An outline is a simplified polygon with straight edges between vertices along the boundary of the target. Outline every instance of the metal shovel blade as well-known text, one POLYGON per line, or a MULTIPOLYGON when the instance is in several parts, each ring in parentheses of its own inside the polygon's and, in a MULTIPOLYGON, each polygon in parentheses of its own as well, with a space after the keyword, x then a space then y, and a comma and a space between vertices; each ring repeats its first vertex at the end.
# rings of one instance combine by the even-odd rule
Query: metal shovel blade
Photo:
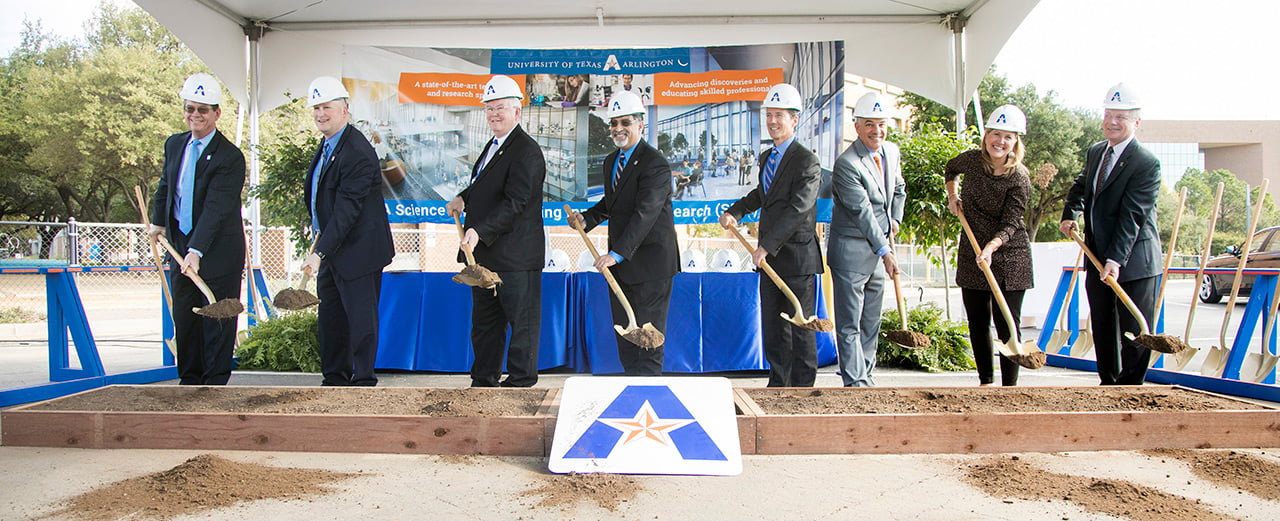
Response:
POLYGON ((1205 359, 1200 368, 1201 374, 1205 376, 1218 377, 1222 375, 1229 357, 1229 352, 1224 348, 1213 346, 1207 351, 1205 359))
POLYGON ((626 340, 644 349, 654 349, 665 344, 665 336, 650 323, 646 323, 642 326, 637 328, 624 329, 621 325, 614 325, 615 331, 626 340))
POLYGON ((1182 371, 1188 366, 1199 350, 1195 348, 1188 348, 1175 354, 1171 357, 1167 357, 1165 368, 1177 371, 1182 371))
POLYGON ((1078 358, 1083 358, 1092 350, 1094 343, 1091 333, 1085 330, 1081 330, 1076 340, 1073 344, 1070 351, 1070 356, 1078 358))
POLYGON ((806 319, 799 317, 793 317, 783 311, 779 314, 784 320, 804 329, 820 332, 829 332, 834 331, 834 324, 832 320, 819 318, 815 315, 806 319))

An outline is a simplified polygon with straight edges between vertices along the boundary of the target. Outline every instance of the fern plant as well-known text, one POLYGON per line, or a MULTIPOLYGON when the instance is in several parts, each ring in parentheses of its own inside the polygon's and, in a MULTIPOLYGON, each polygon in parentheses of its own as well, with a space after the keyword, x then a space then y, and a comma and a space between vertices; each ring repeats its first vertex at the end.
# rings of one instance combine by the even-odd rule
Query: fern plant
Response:
MULTIPOLYGON (((930 337, 933 343, 928 347, 909 349, 888 341, 882 334, 879 339, 877 363, 884 366, 926 370, 932 372, 959 371, 973 369, 975 365, 968 337, 968 325, 964 322, 943 320, 943 309, 932 303, 927 302, 908 310, 908 326, 911 331, 922 333, 930 337)), ((882 317, 881 331, 901 328, 899 313, 895 307, 885 312, 882 317)))
POLYGON ((320 372, 320 364, 317 331, 317 314, 313 307, 311 310, 283 312, 274 319, 260 321, 248 331, 248 335, 242 340, 236 350, 239 361, 239 368, 278 371, 296 371, 312 373, 320 372))

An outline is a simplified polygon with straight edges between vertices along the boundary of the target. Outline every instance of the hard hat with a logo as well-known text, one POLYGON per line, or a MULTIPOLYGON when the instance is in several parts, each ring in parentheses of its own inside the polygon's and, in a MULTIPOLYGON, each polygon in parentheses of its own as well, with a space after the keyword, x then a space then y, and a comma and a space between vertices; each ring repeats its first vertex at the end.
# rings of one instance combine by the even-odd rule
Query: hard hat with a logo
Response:
POLYGON ((986 124, 987 129, 1001 130, 1021 134, 1026 134, 1026 124, 1027 120, 1025 114, 1017 107, 1011 104, 1007 104, 999 107, 992 112, 986 124))
POLYGON ((349 98, 350 95, 345 87, 339 79, 332 76, 319 76, 312 81, 308 90, 308 106, 312 106, 343 98, 349 98))
POLYGON ((769 108, 788 109, 798 111, 802 111, 803 101, 797 89, 791 85, 786 83, 780 83, 771 87, 768 92, 762 105, 763 108, 769 108))
POLYGON ((869 92, 858 99, 854 108, 854 116, 859 118, 870 119, 886 119, 890 117, 886 103, 877 92, 869 92))
POLYGON ((1103 105, 1105 109, 1124 110, 1133 110, 1141 108, 1141 99, 1133 89, 1122 82, 1113 86, 1108 90, 1106 98, 1103 105))
POLYGON ((608 119, 629 115, 642 114, 646 113, 645 107, 639 96, 629 91, 622 91, 613 95, 608 102, 607 115, 608 119))
POLYGON ((523 93, 516 82, 510 77, 503 75, 495 75, 486 83, 481 98, 481 102, 484 103, 495 100, 509 98, 524 99, 523 93))
POLYGON ((221 87, 212 75, 205 73, 196 73, 186 79, 180 93, 180 97, 185 100, 210 105, 220 105, 221 101, 221 87))

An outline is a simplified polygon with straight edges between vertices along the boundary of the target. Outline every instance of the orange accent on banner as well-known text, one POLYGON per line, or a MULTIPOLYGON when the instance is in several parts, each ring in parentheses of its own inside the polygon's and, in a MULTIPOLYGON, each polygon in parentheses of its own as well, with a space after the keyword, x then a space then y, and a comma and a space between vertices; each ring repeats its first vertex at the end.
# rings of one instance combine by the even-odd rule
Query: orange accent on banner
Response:
POLYGON ((701 73, 658 73, 654 75, 654 103, 658 105, 682 105, 739 101, 763 101, 770 86, 783 82, 783 70, 779 68, 755 70, 726 70, 701 73))
MULTIPOLYGON (((484 106, 480 101, 482 91, 486 83, 491 79, 493 75, 485 75, 450 73, 401 73, 398 88, 399 103, 426 103, 456 106, 484 106)), ((518 84, 528 100, 524 75, 511 75, 510 77, 518 84)))

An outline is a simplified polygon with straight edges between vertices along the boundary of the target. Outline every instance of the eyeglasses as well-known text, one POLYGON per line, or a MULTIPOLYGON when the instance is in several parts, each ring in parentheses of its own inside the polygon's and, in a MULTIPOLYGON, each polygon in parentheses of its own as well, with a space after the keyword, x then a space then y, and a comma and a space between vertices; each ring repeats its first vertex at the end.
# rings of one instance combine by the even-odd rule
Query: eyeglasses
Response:
POLYGON ((185 105, 184 108, 185 113, 190 114, 194 112, 197 112, 203 115, 212 112, 214 108, 207 106, 202 106, 198 107, 193 105, 185 105))
POLYGON ((502 106, 486 106, 483 111, 490 114, 500 112, 508 109, 512 109, 517 106, 511 105, 504 105, 502 106))
POLYGON ((616 127, 629 127, 636 121, 631 118, 624 119, 618 118, 620 119, 614 119, 609 122, 609 125, 611 128, 616 127))

